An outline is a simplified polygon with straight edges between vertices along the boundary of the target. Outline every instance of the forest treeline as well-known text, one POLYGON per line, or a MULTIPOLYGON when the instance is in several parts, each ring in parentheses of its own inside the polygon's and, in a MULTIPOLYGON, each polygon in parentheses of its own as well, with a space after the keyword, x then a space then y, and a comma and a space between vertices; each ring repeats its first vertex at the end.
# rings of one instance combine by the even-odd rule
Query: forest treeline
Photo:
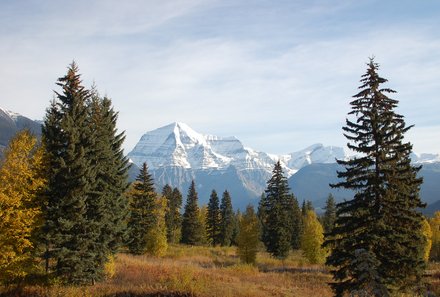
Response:
POLYGON ((327 265, 333 276, 332 288, 337 296, 388 296, 400 292, 424 293, 423 276, 427 261, 440 261, 440 211, 428 220, 419 212, 423 205, 418 194, 422 180, 416 175, 420 169, 410 163, 411 144, 404 141, 404 135, 412 126, 406 126, 403 116, 395 112, 398 101, 387 97, 395 91, 381 86, 388 81, 378 75, 378 65, 371 60, 362 79, 359 93, 354 96, 344 130, 349 146, 358 155, 348 160, 337 160, 346 170, 337 173, 341 182, 331 186, 355 190, 354 199, 337 203, 329 194, 324 214, 318 215, 309 201, 303 201, 301 206, 289 187, 280 162, 275 164, 269 181, 256 210, 250 204, 243 213, 232 208, 232 197, 226 189, 220 194, 213 188, 207 205, 199 206, 196 180, 192 182, 185 196, 170 184, 157 191, 147 165, 143 164, 135 181, 129 185, 127 178, 129 163, 123 152, 122 146, 125 136, 117 131, 117 116, 110 99, 99 94, 95 87, 84 88, 77 65, 72 62, 65 76, 59 78, 57 84, 60 89, 46 111, 41 142, 27 130, 18 133, 10 142, 0 163, 0 280, 1 284, 52 283, 91 285, 112 275, 116 253, 125 252, 137 255, 148 254, 158 257, 165 255, 169 244, 235 246, 242 262, 251 264, 257 262, 257 252, 263 248, 275 258, 285 259, 292 250, 300 250, 310 263, 327 265))

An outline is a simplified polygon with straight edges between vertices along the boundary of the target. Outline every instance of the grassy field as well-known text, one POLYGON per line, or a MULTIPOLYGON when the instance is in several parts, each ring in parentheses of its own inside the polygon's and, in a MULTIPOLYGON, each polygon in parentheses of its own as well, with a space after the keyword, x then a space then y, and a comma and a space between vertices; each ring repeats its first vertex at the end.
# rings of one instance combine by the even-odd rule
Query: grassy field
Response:
MULTIPOLYGON (((262 252, 258 254, 257 265, 253 266, 240 264, 235 252, 235 248, 171 246, 165 258, 157 258, 146 256, 135 256, 124 254, 119 254, 115 263, 116 272, 112 278, 93 286, 81 287, 68 287, 62 286, 40 287, 35 286, 25 288, 22 292, 10 293, 0 293, 0 296, 28 296, 32 297, 49 296, 70 297, 85 296, 125 297, 168 296, 244 296, 252 297, 275 296, 291 296, 300 297, 317 296, 321 297, 332 296, 332 292, 327 284, 331 279, 324 267, 317 265, 308 265, 299 252, 294 252, 284 261, 277 260, 262 252)), ((429 279, 434 291, 440 287, 440 265, 431 265, 429 273, 433 276, 429 279)))

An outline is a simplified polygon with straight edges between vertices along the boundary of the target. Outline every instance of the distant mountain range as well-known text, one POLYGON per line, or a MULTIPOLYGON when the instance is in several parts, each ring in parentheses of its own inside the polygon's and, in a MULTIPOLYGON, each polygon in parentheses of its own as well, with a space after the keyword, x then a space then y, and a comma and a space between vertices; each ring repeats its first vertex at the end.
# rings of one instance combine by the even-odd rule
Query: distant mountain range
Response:
MULTIPOLYGON (((173 123, 144 134, 128 156, 136 166, 147 163, 155 180, 158 190, 167 183, 180 188, 185 194, 192 179, 196 181, 201 202, 206 203, 213 188, 220 192, 227 188, 233 198, 234 206, 242 208, 248 203, 256 204, 266 186, 275 162, 279 160, 287 176, 290 187, 300 201, 306 199, 312 201, 317 208, 322 208, 329 193, 333 194, 337 200, 350 199, 354 195, 350 191, 330 188, 329 183, 337 183, 336 170, 343 170, 334 160, 347 158, 343 149, 339 147, 316 144, 300 151, 284 155, 274 155, 244 147, 242 143, 235 137, 221 137, 210 135, 204 135, 196 132, 184 123, 173 123)), ((429 204, 439 201, 440 186, 439 182, 440 166, 440 156, 435 154, 412 154, 412 162, 425 165, 419 174, 425 178, 421 191, 421 198, 429 204)))
MULTIPOLYGON (((143 162, 147 163, 156 183, 156 190, 160 192, 164 184, 169 184, 180 189, 185 196, 192 179, 196 181, 200 202, 207 203, 211 190, 215 189, 220 193, 227 189, 231 194, 233 201, 234 207, 244 208, 248 203, 257 204, 260 197, 266 186, 266 182, 270 178, 274 163, 279 160, 287 176, 290 187, 300 201, 306 199, 312 201, 319 211, 330 192, 339 201, 352 198, 352 193, 348 191, 330 188, 328 184, 337 182, 336 171, 341 169, 334 160, 346 158, 343 148, 316 144, 297 152, 284 155, 275 155, 257 151, 246 147, 236 137, 221 137, 210 135, 204 135, 196 132, 184 123, 173 123, 144 134, 134 148, 128 155, 133 164, 129 172, 129 177, 131 181, 135 179, 143 162)), ((436 154, 412 154, 413 163, 424 165, 419 175, 425 179, 421 189, 421 197, 429 205, 425 211, 430 214, 440 209, 440 156, 436 154)), ((41 135, 41 122, 32 120, 21 115, 0 108, 0 158, 2 149, 6 146, 11 137, 21 129, 27 128, 37 135, 41 135)))
POLYGON ((0 108, 0 158, 4 148, 8 143, 11 138, 19 131, 26 128, 39 137, 41 134, 41 122, 35 121, 16 113, 0 108))

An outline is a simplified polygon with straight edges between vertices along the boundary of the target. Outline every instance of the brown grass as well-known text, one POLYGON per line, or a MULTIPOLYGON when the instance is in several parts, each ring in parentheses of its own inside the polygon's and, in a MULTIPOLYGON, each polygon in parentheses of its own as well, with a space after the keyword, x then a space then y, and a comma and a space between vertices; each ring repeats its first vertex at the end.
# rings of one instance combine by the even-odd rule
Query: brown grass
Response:
MULTIPOLYGON (((113 278, 95 285, 86 287, 71 287, 61 286, 41 287, 37 286, 27 287, 21 291, 10 291, 5 293, 6 289, 0 289, 0 296, 71 297, 81 296, 86 297, 98 296, 107 297, 166 297, 170 296, 183 297, 189 296, 236 297, 291 296, 300 297, 317 296, 324 297, 333 295, 327 284, 331 279, 325 268, 319 265, 308 265, 299 252, 294 252, 284 261, 277 260, 262 251, 258 254, 256 266, 240 264, 234 248, 206 247, 190 247, 177 245, 170 247, 166 257, 158 258, 147 256, 135 256, 124 254, 119 254, 116 259, 116 273, 113 278)), ((429 280, 432 292, 438 294, 440 290, 440 264, 431 264, 429 272, 431 276, 429 280)))
POLYGON ((90 287, 73 287, 59 286, 43 287, 35 286, 27 287, 21 291, 10 291, 5 293, 6 289, 0 290, 0 296, 45 296, 49 297, 62 296, 70 297, 83 296, 126 297, 133 296, 137 297, 150 296, 238 296, 299 296, 331 296, 331 292, 327 284, 330 278, 321 267, 306 265, 304 260, 299 253, 292 253, 290 257, 284 261, 271 258, 267 253, 259 252, 256 266, 240 264, 234 248, 208 247, 192 247, 177 245, 170 247, 166 256, 162 258, 158 258, 147 256, 135 256, 124 254, 119 254, 116 259, 116 273, 113 278, 90 287))

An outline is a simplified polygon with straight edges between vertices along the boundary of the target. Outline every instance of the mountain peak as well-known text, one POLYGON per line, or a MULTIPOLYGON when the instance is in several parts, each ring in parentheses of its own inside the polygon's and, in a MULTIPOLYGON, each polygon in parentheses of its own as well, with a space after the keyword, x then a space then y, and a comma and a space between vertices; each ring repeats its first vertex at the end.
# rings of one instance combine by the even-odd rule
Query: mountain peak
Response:
POLYGON ((4 114, 12 120, 16 121, 19 116, 22 116, 19 114, 5 109, 0 107, 0 112, 4 114))
POLYGON ((334 162, 336 158, 344 158, 343 149, 331 146, 327 147, 320 143, 314 144, 300 151, 284 156, 276 156, 246 148, 236 137, 221 137, 213 135, 204 135, 195 131, 185 123, 175 122, 143 134, 139 142, 128 155, 139 167, 143 162, 147 162, 150 168, 173 167, 180 167, 197 170, 214 169, 225 169, 232 166, 240 170, 262 170, 270 174, 274 164, 277 160, 281 161, 288 177, 304 166, 313 163, 325 163, 334 162))

